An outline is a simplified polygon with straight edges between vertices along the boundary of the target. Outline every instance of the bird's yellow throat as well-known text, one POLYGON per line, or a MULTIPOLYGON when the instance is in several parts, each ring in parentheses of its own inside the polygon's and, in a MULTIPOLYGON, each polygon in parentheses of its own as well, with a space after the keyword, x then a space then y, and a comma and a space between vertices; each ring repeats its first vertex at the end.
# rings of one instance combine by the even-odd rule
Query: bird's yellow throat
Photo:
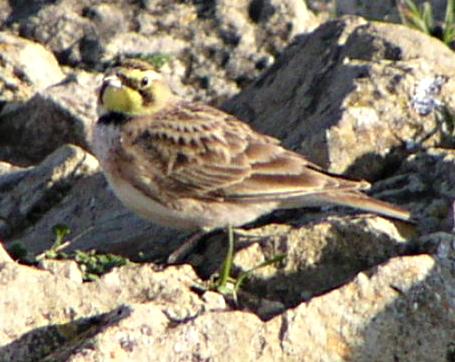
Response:
MULTIPOLYGON (((170 89, 164 81, 160 80, 155 80, 146 88, 138 89, 130 87, 124 84, 123 85, 111 84, 107 83, 102 89, 101 99, 104 110, 108 112, 117 112, 133 116, 152 115, 161 109, 169 103, 173 97, 173 95, 170 89)), ((131 78, 132 81, 136 79, 131 78)))
POLYGON ((117 112, 132 115, 136 115, 143 114, 144 112, 142 101, 142 97, 140 93, 130 88, 123 86, 119 88, 111 86, 107 86, 104 90, 102 96, 102 103, 103 107, 106 111, 117 112))

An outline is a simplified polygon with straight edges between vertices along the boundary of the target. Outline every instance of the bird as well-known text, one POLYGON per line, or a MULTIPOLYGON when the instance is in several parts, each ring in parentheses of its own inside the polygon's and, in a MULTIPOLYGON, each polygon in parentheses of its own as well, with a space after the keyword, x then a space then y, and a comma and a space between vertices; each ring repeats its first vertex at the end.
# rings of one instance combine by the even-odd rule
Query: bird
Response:
POLYGON ((94 126, 93 151, 113 192, 124 205, 142 218, 158 224, 176 229, 207 232, 230 227, 239 227, 275 210, 330 205, 346 206, 404 221, 412 219, 410 212, 392 204, 370 197, 363 192, 371 185, 365 181, 352 179, 326 171, 303 156, 282 146, 279 140, 254 130, 249 125, 230 114, 204 103, 184 99, 175 94, 162 74, 152 64, 136 59, 126 59, 105 73, 98 95, 99 116, 94 126))

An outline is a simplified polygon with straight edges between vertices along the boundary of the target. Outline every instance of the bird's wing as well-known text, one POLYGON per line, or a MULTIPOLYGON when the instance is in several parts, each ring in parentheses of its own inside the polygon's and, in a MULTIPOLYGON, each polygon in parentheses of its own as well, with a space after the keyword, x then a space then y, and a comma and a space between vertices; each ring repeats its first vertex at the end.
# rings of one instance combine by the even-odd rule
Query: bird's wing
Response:
POLYGON ((159 192, 161 196, 209 199, 253 201, 277 200, 309 194, 338 190, 340 191, 364 189, 364 183, 332 177, 298 154, 280 147, 278 140, 255 132, 248 125, 225 113, 206 105, 195 103, 181 102, 151 116, 138 117, 134 122, 134 127, 126 126, 122 141, 123 151, 127 156, 120 170, 141 189, 153 194, 159 192))

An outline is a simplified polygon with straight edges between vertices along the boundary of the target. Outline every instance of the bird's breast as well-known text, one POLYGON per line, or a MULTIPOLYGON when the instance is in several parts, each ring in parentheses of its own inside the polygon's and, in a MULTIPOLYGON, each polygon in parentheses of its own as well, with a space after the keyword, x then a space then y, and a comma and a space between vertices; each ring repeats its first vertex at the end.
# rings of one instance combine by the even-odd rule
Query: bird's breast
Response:
POLYGON ((109 125, 97 124, 94 131, 92 145, 92 150, 99 161, 104 170, 107 171, 110 167, 110 163, 112 162, 117 150, 121 143, 121 135, 120 131, 117 127, 109 125))

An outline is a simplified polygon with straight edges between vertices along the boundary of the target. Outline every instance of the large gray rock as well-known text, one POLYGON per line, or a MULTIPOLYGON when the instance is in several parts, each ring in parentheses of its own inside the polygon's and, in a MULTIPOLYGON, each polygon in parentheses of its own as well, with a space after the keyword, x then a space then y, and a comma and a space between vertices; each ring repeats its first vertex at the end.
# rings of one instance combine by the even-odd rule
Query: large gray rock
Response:
POLYGON ((284 140, 284 144, 303 153, 313 161, 334 172, 374 180, 387 173, 409 153, 423 147, 443 144, 450 147, 454 146, 454 136, 453 115, 455 111, 455 54, 439 41, 424 34, 399 25, 367 22, 359 18, 346 18, 324 24, 311 34, 299 37, 281 56, 279 61, 246 90, 224 104, 224 108, 253 124, 258 129, 284 140))
MULTIPOLYGON (((98 169, 98 163, 94 157, 75 146, 65 146, 50 155, 37 167, 16 170, 5 174, 0 174, 0 218, 6 222, 0 238, 10 237, 20 233, 28 226, 33 225, 49 210, 57 206, 68 191, 77 184, 79 178, 94 174, 98 169)), ((35 244, 48 237, 48 233, 44 233, 42 238, 35 239, 35 244)))
POLYGON ((310 361, 320 360, 325 361, 387 361, 392 360, 413 361, 444 360, 451 350, 455 331, 455 310, 446 289, 453 283, 453 277, 444 281, 439 277, 440 267, 428 255, 391 260, 388 264, 360 274, 350 283, 339 289, 315 299, 308 303, 286 313, 283 318, 282 343, 283 349, 287 356, 297 358, 302 355, 310 361), (425 319, 430 316, 431 320, 425 319))
POLYGON ((67 77, 64 81, 39 91, 29 100, 23 104, 11 110, 0 115, 0 158, 18 164, 29 165, 40 161, 59 147, 67 143, 72 143, 89 150, 92 126, 97 117, 96 107, 97 103, 97 95, 96 91, 100 84, 101 76, 97 74, 81 72, 75 72, 67 77))

